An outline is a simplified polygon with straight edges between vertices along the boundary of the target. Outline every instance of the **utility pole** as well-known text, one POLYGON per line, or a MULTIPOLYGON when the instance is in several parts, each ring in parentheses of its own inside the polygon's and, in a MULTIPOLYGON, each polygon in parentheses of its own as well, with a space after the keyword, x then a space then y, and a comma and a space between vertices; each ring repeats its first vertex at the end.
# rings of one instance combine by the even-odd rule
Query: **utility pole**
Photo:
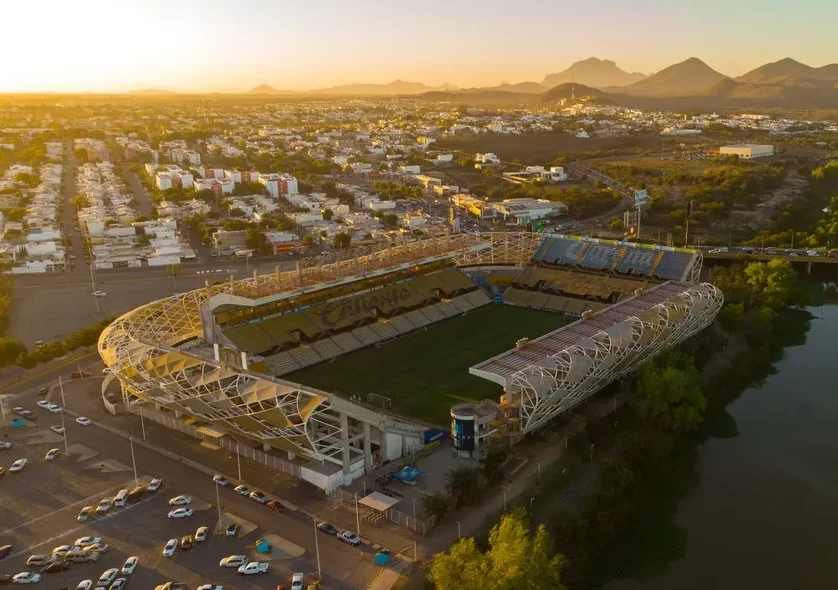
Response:
MULTIPOLYGON (((136 463, 134 450, 133 443, 133 437, 130 437, 129 440, 131 452, 133 468, 135 481, 135 485, 138 485, 138 479, 136 463)), ((66 439, 66 433, 65 436, 66 439)))
POLYGON ((356 519, 357 533, 360 537, 360 524, 359 509, 358 505, 357 492, 355 494, 355 503, 356 519))
POLYGON ((221 515, 222 517, 221 508, 219 490, 220 485, 215 485, 216 490, 217 502, 218 517, 219 527, 222 526, 221 521, 221 515))
POLYGON ((241 470, 240 459, 239 444, 237 441, 236 448, 238 472, 238 478, 240 482, 242 481, 242 477, 241 470))
POLYGON ((139 412, 141 420, 141 426, 143 439, 145 442, 146 438, 146 432, 144 426, 144 422, 142 405, 140 405, 139 408, 139 412))

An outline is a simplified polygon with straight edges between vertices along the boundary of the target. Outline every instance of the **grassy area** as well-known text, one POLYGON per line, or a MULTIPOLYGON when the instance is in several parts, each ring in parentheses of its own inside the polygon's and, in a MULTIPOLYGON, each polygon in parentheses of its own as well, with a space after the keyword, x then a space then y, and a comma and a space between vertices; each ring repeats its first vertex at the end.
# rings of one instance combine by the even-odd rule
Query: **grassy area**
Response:
POLYGON ((504 305, 489 305, 475 311, 432 325, 428 329, 388 343, 379 348, 371 347, 341 357, 330 363, 317 365, 289 374, 284 378, 345 396, 374 393, 392 398, 393 411, 441 425, 449 423, 449 407, 457 402, 497 398, 501 392, 501 386, 467 373, 469 367, 513 347, 519 338, 540 336, 567 323, 562 315, 504 305))

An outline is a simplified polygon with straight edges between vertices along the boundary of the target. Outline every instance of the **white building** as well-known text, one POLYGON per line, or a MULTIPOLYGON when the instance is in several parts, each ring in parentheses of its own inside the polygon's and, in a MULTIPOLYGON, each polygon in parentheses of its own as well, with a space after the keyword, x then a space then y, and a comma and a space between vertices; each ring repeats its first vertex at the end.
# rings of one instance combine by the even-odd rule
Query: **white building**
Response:
POLYGON ((743 159, 749 159, 763 157, 769 157, 774 155, 774 149, 773 145, 743 144, 744 145, 726 146, 722 146, 720 149, 720 155, 735 155, 743 159))
POLYGON ((555 216, 567 214, 567 206, 561 202, 555 201, 549 201, 541 199, 520 198, 518 199, 508 199, 501 202, 491 203, 492 208, 496 211, 498 215, 509 222, 513 222, 520 225, 525 225, 533 221, 550 216, 555 216))
POLYGON ((493 153, 478 153, 474 155, 474 160, 476 164, 491 165, 497 165, 501 163, 497 155, 493 153))

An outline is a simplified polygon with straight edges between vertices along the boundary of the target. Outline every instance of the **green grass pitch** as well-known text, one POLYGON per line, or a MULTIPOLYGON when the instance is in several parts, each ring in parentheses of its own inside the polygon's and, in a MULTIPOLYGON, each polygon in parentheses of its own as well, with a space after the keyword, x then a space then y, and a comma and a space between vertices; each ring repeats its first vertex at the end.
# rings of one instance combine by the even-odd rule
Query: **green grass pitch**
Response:
POLYGON ((561 314, 504 305, 491 305, 448 319, 396 340, 347 354, 330 363, 323 363, 283 376, 286 380, 311 386, 346 397, 359 394, 364 400, 369 392, 392 398, 392 411, 439 425, 447 425, 450 420, 449 407, 463 401, 497 400, 503 391, 499 385, 468 373, 469 367, 515 346, 516 341, 523 337, 535 338, 569 323, 561 314))

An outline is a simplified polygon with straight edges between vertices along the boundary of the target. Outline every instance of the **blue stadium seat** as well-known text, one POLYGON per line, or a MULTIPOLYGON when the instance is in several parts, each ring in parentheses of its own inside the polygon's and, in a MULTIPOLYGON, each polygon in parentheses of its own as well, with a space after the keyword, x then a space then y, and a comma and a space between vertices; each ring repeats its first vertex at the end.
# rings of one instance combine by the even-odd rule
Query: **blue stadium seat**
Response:
POLYGON ((621 273, 630 273, 636 275, 649 275, 651 271, 657 255, 656 251, 643 248, 629 248, 623 258, 618 262, 616 270, 621 273))
POLYGON ((653 274, 658 277, 672 280, 680 280, 693 259, 694 254, 690 252, 668 251, 664 251, 663 256, 658 264, 654 269, 653 274))

